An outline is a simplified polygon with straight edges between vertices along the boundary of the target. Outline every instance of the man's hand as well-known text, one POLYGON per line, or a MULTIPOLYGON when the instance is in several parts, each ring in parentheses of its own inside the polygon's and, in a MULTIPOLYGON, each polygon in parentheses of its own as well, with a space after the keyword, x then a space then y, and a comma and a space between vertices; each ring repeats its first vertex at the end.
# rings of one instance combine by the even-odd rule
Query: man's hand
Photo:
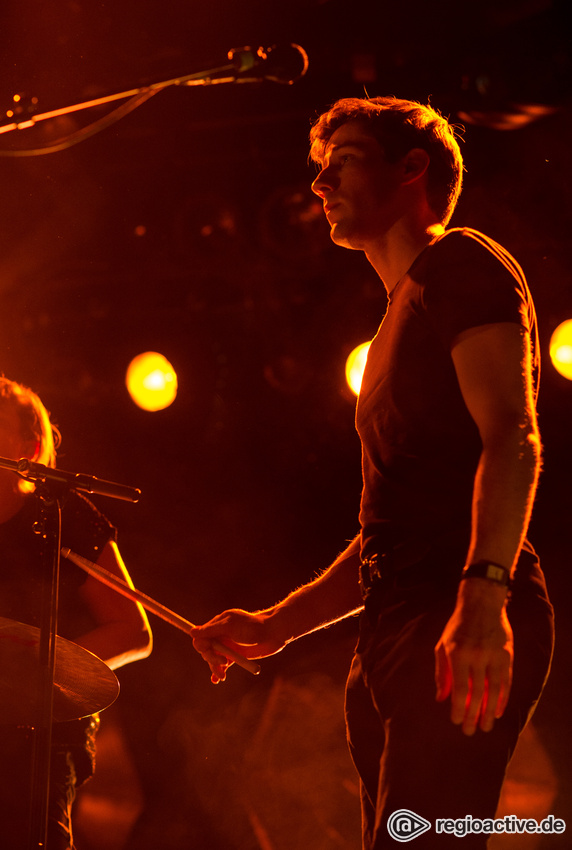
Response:
POLYGON ((233 662, 223 656, 213 648, 212 641, 217 641, 227 646, 247 658, 260 658, 270 656, 282 650, 287 643, 286 639, 278 637, 275 633, 271 611, 251 613, 238 609, 230 609, 218 615, 204 625, 195 627, 191 632, 194 647, 208 664, 211 670, 211 680, 214 684, 225 680, 227 671, 233 662))
POLYGON ((473 735, 478 726, 484 731, 491 731, 495 720, 502 716, 507 704, 512 680, 513 646, 512 630, 505 609, 505 588, 494 584, 486 579, 472 578, 461 582, 456 607, 435 649, 437 700, 444 700, 451 695, 451 721, 461 726, 466 735, 473 735))

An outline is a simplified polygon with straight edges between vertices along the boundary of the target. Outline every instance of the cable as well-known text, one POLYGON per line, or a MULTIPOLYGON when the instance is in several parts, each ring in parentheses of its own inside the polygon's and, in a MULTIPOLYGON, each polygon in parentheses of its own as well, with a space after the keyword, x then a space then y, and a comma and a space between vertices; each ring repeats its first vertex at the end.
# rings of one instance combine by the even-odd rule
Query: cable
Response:
POLYGON ((64 137, 57 142, 40 148, 13 150, 0 149, 0 157, 16 157, 37 156, 57 152, 71 147, 105 129, 113 125, 152 97, 159 90, 147 89, 139 93, 104 117, 69 135, 64 137))

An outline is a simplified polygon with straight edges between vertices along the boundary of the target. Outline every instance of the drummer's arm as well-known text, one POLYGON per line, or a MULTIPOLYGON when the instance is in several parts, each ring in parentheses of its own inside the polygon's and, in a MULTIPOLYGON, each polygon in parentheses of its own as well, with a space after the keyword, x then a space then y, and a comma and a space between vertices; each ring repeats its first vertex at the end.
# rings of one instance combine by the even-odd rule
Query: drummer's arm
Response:
MULTIPOLYGON (((141 605, 128 599, 89 575, 80 589, 80 596, 97 624, 93 630, 74 641, 93 653, 105 662, 112 670, 129 663, 148 656, 152 649, 152 635, 146 614, 141 605)), ((97 565, 119 577, 134 587, 116 544, 111 540, 104 547, 97 561, 97 565)))

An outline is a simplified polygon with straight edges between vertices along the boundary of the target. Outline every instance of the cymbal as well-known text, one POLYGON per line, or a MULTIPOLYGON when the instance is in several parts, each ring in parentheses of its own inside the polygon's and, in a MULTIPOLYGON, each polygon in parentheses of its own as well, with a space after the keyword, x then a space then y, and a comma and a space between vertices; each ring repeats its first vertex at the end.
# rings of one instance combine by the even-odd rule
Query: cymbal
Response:
MULTIPOLYGON (((12 620, 0 617, 0 724, 37 725, 40 721, 40 668, 39 657, 40 629, 12 620)), ((61 722, 82 718, 104 709, 115 701, 119 692, 119 683, 113 671, 99 658, 78 645, 57 635, 56 641, 53 695, 53 722, 61 722)))

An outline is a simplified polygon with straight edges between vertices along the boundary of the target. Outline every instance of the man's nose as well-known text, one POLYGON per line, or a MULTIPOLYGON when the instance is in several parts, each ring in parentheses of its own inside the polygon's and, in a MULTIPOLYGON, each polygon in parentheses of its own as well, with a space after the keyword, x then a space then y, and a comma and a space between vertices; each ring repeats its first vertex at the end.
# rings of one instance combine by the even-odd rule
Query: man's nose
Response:
POLYGON ((326 196, 327 192, 333 189, 332 173, 329 167, 323 168, 322 169, 311 185, 312 191, 317 195, 323 198, 326 196))

